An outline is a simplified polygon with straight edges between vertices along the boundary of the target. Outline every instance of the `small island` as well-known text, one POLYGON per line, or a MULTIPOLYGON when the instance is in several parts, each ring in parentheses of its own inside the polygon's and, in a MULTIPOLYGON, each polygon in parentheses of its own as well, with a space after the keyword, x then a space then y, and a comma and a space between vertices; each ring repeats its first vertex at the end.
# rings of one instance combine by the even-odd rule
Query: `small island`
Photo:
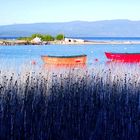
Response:
POLYGON ((94 41, 90 41, 81 39, 69 38, 65 37, 65 35, 63 34, 59 34, 55 36, 53 36, 49 34, 41 34, 35 33, 37 34, 32 34, 31 36, 27 37, 22 37, 15 39, 11 40, 7 39, 0 40, 0 45, 8 46, 9 45, 43 45, 58 44, 75 45, 73 44, 77 45, 76 44, 78 45, 91 44, 96 44, 96 42, 94 41))
POLYGON ((53 36, 49 34, 41 34, 38 33, 34 34, 30 35, 32 36, 26 37, 21 37, 16 39, 10 40, 12 39, 1 39, 0 41, 0 45, 4 46, 25 45, 51 45, 55 44, 70 45, 89 45, 106 44, 114 45, 117 44, 140 44, 140 41, 122 41, 124 40, 118 41, 114 40, 100 41, 102 40, 98 41, 96 40, 94 41, 90 40, 86 40, 73 38, 65 37, 65 35, 63 34, 59 34, 55 36, 53 36))
POLYGON ((45 34, 41 34, 35 33, 37 34, 32 34, 31 36, 27 37, 22 37, 15 39, 11 40, 7 39, 4 39, 0 40, 0 45, 43 45, 52 44, 54 42, 58 42, 58 43, 63 41, 65 37, 64 36, 63 34, 59 34, 55 37, 52 37, 54 36, 48 34, 44 35, 45 34))

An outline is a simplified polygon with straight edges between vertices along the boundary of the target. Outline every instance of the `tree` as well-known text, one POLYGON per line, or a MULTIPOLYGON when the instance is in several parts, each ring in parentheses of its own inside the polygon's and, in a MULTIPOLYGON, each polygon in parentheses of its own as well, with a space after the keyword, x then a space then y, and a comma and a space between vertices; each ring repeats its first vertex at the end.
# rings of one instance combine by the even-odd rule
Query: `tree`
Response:
POLYGON ((64 35, 63 34, 59 34, 56 36, 56 40, 64 40, 64 35))
POLYGON ((44 35, 42 39, 44 41, 54 41, 54 37, 50 35, 44 35))
POLYGON ((41 34, 35 33, 37 34, 32 34, 31 38, 33 39, 37 37, 41 38, 43 41, 43 35, 41 34))
POLYGON ((63 34, 59 34, 55 37, 52 36, 48 34, 47 35, 36 33, 37 34, 33 34, 29 37, 22 37, 17 39, 22 40, 30 41, 37 37, 41 39, 43 41, 54 41, 55 39, 58 40, 64 40, 64 35, 63 34))

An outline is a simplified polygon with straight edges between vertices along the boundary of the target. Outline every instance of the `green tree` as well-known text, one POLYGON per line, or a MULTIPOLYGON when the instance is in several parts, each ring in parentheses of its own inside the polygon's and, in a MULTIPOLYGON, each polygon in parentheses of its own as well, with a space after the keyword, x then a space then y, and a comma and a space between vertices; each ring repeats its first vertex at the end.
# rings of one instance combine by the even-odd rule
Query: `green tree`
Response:
POLYGON ((37 37, 41 38, 43 41, 43 35, 41 34, 35 33, 37 34, 32 34, 31 38, 33 39, 37 37))
POLYGON ((35 38, 37 37, 41 38, 42 41, 54 41, 55 39, 58 40, 63 40, 64 39, 64 35, 63 34, 59 34, 55 37, 52 36, 48 34, 46 35, 41 34, 37 33, 35 34, 33 34, 29 37, 22 37, 17 39, 19 40, 23 40, 30 41, 35 38))
POLYGON ((54 41, 54 37, 50 35, 44 35, 42 39, 44 41, 54 41))
POLYGON ((64 39, 64 35, 63 34, 59 34, 56 36, 56 40, 63 40, 64 39))

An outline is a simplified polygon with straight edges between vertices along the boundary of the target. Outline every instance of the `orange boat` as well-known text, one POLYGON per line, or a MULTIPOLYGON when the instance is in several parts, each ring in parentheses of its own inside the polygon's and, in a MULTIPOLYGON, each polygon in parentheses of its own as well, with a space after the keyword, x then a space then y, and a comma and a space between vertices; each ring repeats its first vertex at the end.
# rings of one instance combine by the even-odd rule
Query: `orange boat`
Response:
POLYGON ((86 64, 87 58, 87 56, 86 55, 82 55, 70 56, 51 56, 47 55, 49 56, 41 56, 41 57, 45 64, 58 65, 78 65, 76 64, 80 65, 78 64, 82 65, 80 64, 86 64))

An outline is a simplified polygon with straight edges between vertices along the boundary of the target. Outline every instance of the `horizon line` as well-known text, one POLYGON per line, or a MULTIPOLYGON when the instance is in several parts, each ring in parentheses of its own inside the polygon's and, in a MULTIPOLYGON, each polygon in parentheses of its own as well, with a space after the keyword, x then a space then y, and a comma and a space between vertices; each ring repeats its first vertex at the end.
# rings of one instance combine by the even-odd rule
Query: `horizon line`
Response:
POLYGON ((16 25, 20 25, 25 24, 23 25, 30 24, 43 24, 50 23, 48 24, 59 23, 57 24, 61 23, 65 23, 78 22, 90 22, 88 23, 93 22, 107 21, 113 21, 117 20, 120 21, 118 20, 122 21, 120 20, 125 21, 129 21, 133 22, 137 21, 135 22, 139 21, 140 21, 140 20, 124 19, 107 19, 105 20, 97 20, 93 21, 83 20, 79 20, 65 21, 56 21, 52 22, 54 21, 48 22, 43 21, 39 22, 32 22, 18 23, 4 24, 0 24, 0 26, 5 26, 16 25))

